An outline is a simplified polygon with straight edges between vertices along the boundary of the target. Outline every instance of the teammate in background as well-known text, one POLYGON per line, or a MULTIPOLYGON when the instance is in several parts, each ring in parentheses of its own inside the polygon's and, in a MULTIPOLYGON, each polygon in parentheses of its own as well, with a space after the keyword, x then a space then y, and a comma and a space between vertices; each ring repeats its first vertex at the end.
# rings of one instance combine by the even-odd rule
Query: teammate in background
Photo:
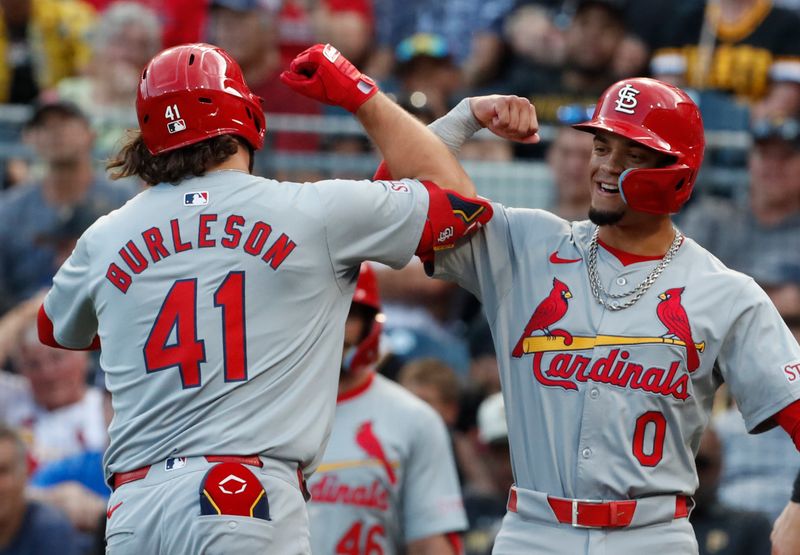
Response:
MULTIPOLYGON (((432 133, 392 102, 330 45, 317 45, 300 54, 280 78, 294 90, 318 100, 344 107, 356 115, 383 155, 392 173, 423 179, 381 183, 340 181, 305 184, 283 183, 250 175, 255 150, 262 148, 266 124, 258 97, 250 92, 235 61, 219 47, 191 43, 159 52, 143 70, 136 101, 140 126, 110 165, 121 176, 137 175, 151 186, 120 209, 99 220, 81 236, 72 255, 61 267, 39 313, 39 337, 49 345, 73 349, 102 348, 101 359, 115 414, 103 465, 113 491, 109 500, 106 536, 109 553, 309 553, 310 547, 303 479, 315 471, 331 428, 346 319, 362 260, 373 259, 394 267, 403 266, 412 256, 448 246, 492 215, 487 202, 471 199, 475 188, 449 151, 432 133), (454 191, 439 189, 434 183, 444 183, 454 191)), ((529 117, 523 129, 509 128, 509 133, 531 134, 529 117)))
POLYGON ((461 552, 458 533, 467 527, 454 461, 445 424, 432 408, 397 384, 374 372, 382 326, 381 306, 377 283, 373 270, 363 263, 345 328, 344 355, 340 376, 336 410, 330 440, 317 472, 309 483, 311 498, 309 509, 313 553, 347 554, 376 553, 405 555, 457 555, 461 552))
MULTIPOLYGON (((714 390, 726 381, 751 433, 782 425, 800 448, 800 348, 764 292, 749 277, 732 271, 673 226, 670 217, 688 200, 704 155, 704 135, 699 109, 683 91, 653 79, 632 78, 613 84, 600 98, 591 121, 575 126, 594 135, 588 186, 592 194, 588 221, 570 223, 544 211, 507 208, 494 203, 495 214, 490 223, 456 249, 437 252, 430 269, 434 276, 458 282, 482 300, 496 345, 507 414, 515 483, 510 493, 507 513, 493 551, 498 554, 561 553, 580 554, 697 553, 697 543, 687 517, 698 478, 693 461, 701 434, 708 421, 714 390)), ((454 151, 479 126, 513 110, 516 99, 484 97, 467 100, 432 127, 454 151)))

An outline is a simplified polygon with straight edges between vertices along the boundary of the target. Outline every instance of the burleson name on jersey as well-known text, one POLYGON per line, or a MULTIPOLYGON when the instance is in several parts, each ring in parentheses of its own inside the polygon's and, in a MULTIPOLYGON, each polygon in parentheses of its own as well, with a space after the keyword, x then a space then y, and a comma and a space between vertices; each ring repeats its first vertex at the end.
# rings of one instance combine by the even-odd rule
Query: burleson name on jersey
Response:
POLYGON ((106 273, 106 279, 124 294, 133 282, 134 276, 140 274, 150 266, 172 255, 195 249, 219 247, 229 249, 240 248, 253 257, 261 257, 265 265, 276 271, 297 245, 283 232, 275 240, 269 241, 273 231, 272 226, 259 220, 250 226, 243 216, 234 214, 226 217, 223 233, 218 237, 212 233, 211 225, 220 219, 217 214, 201 214, 196 231, 182 230, 179 219, 172 219, 168 231, 157 227, 151 227, 141 233, 142 240, 138 244, 132 238, 118 251, 121 263, 111 262, 106 273), (250 228, 246 238, 243 233, 250 228))

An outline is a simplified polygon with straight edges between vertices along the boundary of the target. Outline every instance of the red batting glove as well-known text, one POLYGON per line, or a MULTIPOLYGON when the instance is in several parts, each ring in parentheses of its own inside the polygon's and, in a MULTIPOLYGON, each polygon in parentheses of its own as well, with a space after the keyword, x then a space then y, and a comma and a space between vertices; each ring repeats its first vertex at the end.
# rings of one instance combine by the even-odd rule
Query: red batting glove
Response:
POLYGON ((378 92, 378 87, 372 79, 363 74, 334 47, 329 44, 318 44, 309 48, 294 58, 288 70, 279 75, 282 82, 300 94, 330 105, 340 106, 355 114, 361 105, 378 92))

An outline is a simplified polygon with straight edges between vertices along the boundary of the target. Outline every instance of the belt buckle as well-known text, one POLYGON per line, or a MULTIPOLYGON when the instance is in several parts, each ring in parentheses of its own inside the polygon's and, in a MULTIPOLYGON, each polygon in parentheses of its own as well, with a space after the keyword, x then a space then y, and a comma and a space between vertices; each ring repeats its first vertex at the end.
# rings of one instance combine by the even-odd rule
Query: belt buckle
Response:
POLYGON ((588 499, 571 499, 571 524, 574 528, 595 529, 602 529, 604 526, 588 525, 583 525, 578 522, 578 511, 580 503, 593 504, 600 505, 604 504, 605 501, 588 499))

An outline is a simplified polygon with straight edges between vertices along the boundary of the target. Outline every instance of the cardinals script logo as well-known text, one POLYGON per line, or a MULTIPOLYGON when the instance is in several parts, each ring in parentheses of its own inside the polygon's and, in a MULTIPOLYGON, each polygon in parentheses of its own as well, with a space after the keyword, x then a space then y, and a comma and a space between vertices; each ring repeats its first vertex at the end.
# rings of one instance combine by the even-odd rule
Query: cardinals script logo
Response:
POLYGON ((354 438, 356 446, 368 457, 365 459, 340 461, 323 463, 317 470, 317 475, 322 476, 320 480, 315 479, 311 487, 311 494, 315 503, 335 503, 363 507, 385 511, 389 509, 390 486, 396 486, 398 482, 397 469, 400 462, 390 460, 386 451, 374 431, 371 420, 359 425, 354 438), (386 480, 382 480, 373 473, 360 470, 350 474, 341 474, 340 471, 347 469, 357 469, 366 467, 379 467, 386 475, 386 480))
POLYGON ((554 277, 552 289, 547 297, 538 304, 512 351, 514 359, 532 353, 533 375, 544 386, 578 390, 577 382, 591 381, 646 391, 683 400, 689 397, 688 388, 689 375, 700 367, 699 355, 705 348, 705 342, 695 343, 688 317, 680 299, 685 288, 671 288, 658 295, 659 303, 656 308, 656 315, 667 332, 659 336, 574 336, 568 331, 557 326, 567 313, 572 294, 567 284, 554 277), (630 359, 632 353, 624 347, 641 345, 676 345, 685 349, 685 361, 667 359, 665 367, 640 364, 630 359), (606 356, 594 359, 577 351, 591 351, 596 347, 612 347, 606 356), (682 364, 689 373, 678 372, 682 364), (552 357, 545 361, 545 355, 551 353, 552 357))

